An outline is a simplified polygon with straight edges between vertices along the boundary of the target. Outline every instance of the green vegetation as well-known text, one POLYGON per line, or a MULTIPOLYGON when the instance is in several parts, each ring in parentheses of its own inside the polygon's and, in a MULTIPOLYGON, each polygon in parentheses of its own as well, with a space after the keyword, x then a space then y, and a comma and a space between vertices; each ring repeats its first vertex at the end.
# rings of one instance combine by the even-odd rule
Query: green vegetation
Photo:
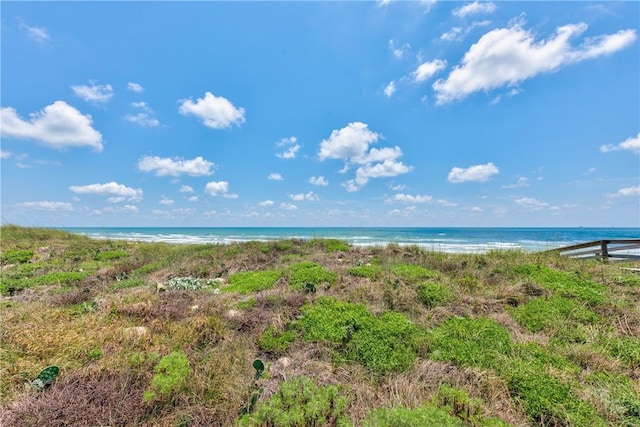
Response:
POLYGON ((266 289, 272 288, 275 284, 282 276, 282 271, 268 270, 266 271, 241 272, 234 274, 229 277, 229 286, 224 288, 224 292, 231 292, 248 293, 260 291, 266 289))
POLYGON ((337 278, 336 274, 328 270, 322 266, 312 262, 302 262, 291 265, 290 269, 289 286, 293 289, 305 290, 311 288, 306 285, 312 285, 314 290, 318 288, 323 284, 329 286, 335 284, 337 278))
POLYGON ((2 328, 0 339, 0 424, 7 427, 48 425, 52 419, 62 425, 107 425, 326 426, 349 425, 378 426, 640 426, 640 348, 639 275, 619 268, 636 264, 610 264, 516 251, 495 251, 485 254, 444 254, 396 245, 371 248, 350 247, 345 242, 322 239, 191 245, 95 240, 61 231, 5 226, 2 230, 0 293, 2 328))
POLYGON ((340 394, 338 387, 334 386, 318 386, 312 379, 305 377, 299 377, 282 383, 279 390, 265 403, 258 405, 254 413, 246 415, 240 419, 239 426, 278 426, 286 427, 309 426, 349 426, 351 423, 346 413, 347 399, 340 394))

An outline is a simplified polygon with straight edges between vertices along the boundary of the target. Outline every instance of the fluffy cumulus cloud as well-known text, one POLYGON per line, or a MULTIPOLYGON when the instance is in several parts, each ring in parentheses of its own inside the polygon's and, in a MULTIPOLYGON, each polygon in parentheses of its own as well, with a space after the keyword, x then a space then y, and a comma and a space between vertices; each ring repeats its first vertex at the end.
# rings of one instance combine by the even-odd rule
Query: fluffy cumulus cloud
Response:
POLYGON ((206 184, 205 189, 205 193, 215 197, 233 198, 238 198, 238 194, 229 193, 229 183, 225 181, 221 181, 217 182, 210 182, 206 184))
POLYGON ((365 123, 354 122, 339 130, 334 130, 328 139, 321 142, 318 156, 319 160, 336 159, 344 161, 345 165, 342 171, 346 172, 353 165, 358 165, 354 178, 342 184, 349 192, 357 191, 372 178, 391 177, 406 173, 413 169, 396 160, 403 155, 399 147, 370 148, 369 145, 377 142, 382 137, 378 133, 372 132, 365 123))
POLYGON ((76 109, 63 101, 57 101, 42 110, 31 114, 29 121, 21 119, 14 108, 8 107, 0 109, 0 133, 3 138, 30 139, 52 148, 61 149, 72 147, 90 147, 97 151, 101 151, 103 147, 102 142, 102 135, 92 127, 92 117, 88 115, 83 115, 76 109))
POLYGON ((284 202, 280 204, 280 208, 284 210, 297 210, 298 208, 296 205, 292 204, 284 203, 284 202))
POLYGON ((412 73, 412 77, 413 81, 419 83, 424 81, 430 78, 438 72, 444 69, 447 64, 445 60, 436 59, 435 60, 423 63, 412 73))
POLYGON ((134 201, 138 201, 142 199, 143 195, 142 189, 134 189, 113 181, 102 184, 92 184, 81 186, 70 186, 69 190, 77 194, 83 194, 107 196, 111 196, 109 201, 114 202, 120 202, 125 200, 134 201))
POLYGON ((448 175, 449 182, 454 183, 460 183, 470 181, 481 182, 485 182, 492 176, 499 173, 499 169, 492 163, 486 163, 488 164, 474 165, 467 168, 462 168, 456 167, 452 168, 448 175))
POLYGON ((405 194, 399 193, 401 194, 396 194, 392 197, 387 200, 387 202, 416 203, 427 203, 432 201, 433 197, 429 195, 413 195, 405 194))
POLYGON ((297 142, 297 138, 294 136, 290 137, 281 139, 275 146, 282 151, 276 153, 276 157, 283 159, 292 159, 296 157, 297 153, 301 147, 297 142))
POLYGON ((205 176, 213 174, 213 170, 216 164, 206 160, 201 155, 191 160, 187 160, 180 158, 163 158, 156 156, 147 156, 140 159, 137 166, 140 171, 145 172, 153 172, 158 176, 178 176, 185 174, 192 176, 205 176))
POLYGON ((504 86, 513 86, 538 74, 553 72, 567 65, 613 53, 628 46, 636 40, 636 29, 622 30, 614 34, 600 36, 586 39, 580 46, 572 46, 570 40, 579 36, 586 31, 587 25, 583 23, 565 25, 557 28, 554 35, 544 40, 536 41, 533 33, 524 29, 521 22, 515 22, 507 28, 494 29, 483 35, 465 54, 461 63, 455 67, 446 78, 437 80, 433 85, 436 95, 437 104, 443 104, 457 100, 479 91, 487 91, 504 86))
POLYGON ((127 88, 128 90, 136 93, 140 93, 144 91, 144 89, 140 84, 132 82, 128 82, 127 84, 127 88))
POLYGON ((320 186, 328 186, 329 184, 325 177, 321 176, 319 176, 317 177, 313 176, 309 179, 309 183, 313 185, 320 186))
POLYGON ((634 137, 631 137, 622 142, 618 144, 601 145, 600 150, 601 152, 606 153, 612 151, 627 150, 633 152, 631 153, 640 154, 640 133, 634 137))
POLYGON ((282 181, 283 179, 282 175, 279 173, 270 173, 267 178, 270 180, 278 181, 282 181))
POLYGON ((24 208, 34 210, 38 210, 56 212, 74 211, 73 204, 66 202, 42 201, 38 201, 34 202, 24 202, 19 204, 18 206, 24 208))
POLYGON ((290 198, 294 201, 318 201, 320 200, 319 196, 312 191, 307 193, 293 194, 289 195, 290 198))
POLYGON ((103 104, 108 102, 113 96, 113 89, 110 84, 102 85, 98 85, 93 82, 92 81, 90 86, 84 85, 79 85, 71 87, 75 95, 87 102, 95 104, 103 104))
POLYGON ((182 185, 179 190, 179 192, 184 193, 193 193, 194 191, 193 187, 186 185, 182 185))
POLYGON ((264 207, 269 207, 274 205, 274 201, 270 200, 264 200, 266 201, 259 202, 259 206, 264 207))
POLYGON ((245 122, 245 111, 242 107, 236 108, 230 101, 223 97, 217 97, 210 92, 206 92, 204 98, 198 98, 196 103, 189 99, 183 100, 179 108, 180 114, 187 115, 192 115, 200 118, 205 126, 215 129, 223 129, 231 127, 233 125, 239 125, 245 122))
POLYGON ((160 124, 158 120, 145 112, 134 114, 127 114, 124 118, 125 120, 139 125, 143 127, 156 127, 160 124))
POLYGON ((472 3, 465 4, 465 5, 455 9, 452 12, 453 15, 462 18, 464 18, 470 15, 481 14, 488 14, 493 13, 496 9, 495 3, 491 2, 481 2, 476 0, 472 3))
POLYGON ((527 210, 532 211, 538 211, 550 207, 549 203, 537 200, 538 199, 528 197, 519 198, 514 200, 516 204, 517 204, 527 210))
POLYGON ((635 186, 622 188, 617 191, 617 192, 612 194, 611 196, 616 197, 632 197, 630 196, 639 197, 640 195, 640 184, 639 186, 635 186))
POLYGON ((411 47, 409 44, 404 44, 400 46, 399 47, 394 39, 390 39, 388 43, 389 43, 389 48, 395 58, 400 59, 404 57, 409 54, 411 47))

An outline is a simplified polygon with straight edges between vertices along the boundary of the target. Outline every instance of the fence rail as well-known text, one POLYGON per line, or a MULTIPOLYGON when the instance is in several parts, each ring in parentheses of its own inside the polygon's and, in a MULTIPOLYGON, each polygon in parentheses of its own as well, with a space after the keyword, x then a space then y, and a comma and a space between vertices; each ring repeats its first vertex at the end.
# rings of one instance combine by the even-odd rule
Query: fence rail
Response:
POLYGON ((548 251, 549 252, 556 252, 563 256, 574 258, 587 259, 595 259, 616 261, 633 260, 640 260, 640 239, 613 239, 609 240, 599 240, 558 248, 548 251))

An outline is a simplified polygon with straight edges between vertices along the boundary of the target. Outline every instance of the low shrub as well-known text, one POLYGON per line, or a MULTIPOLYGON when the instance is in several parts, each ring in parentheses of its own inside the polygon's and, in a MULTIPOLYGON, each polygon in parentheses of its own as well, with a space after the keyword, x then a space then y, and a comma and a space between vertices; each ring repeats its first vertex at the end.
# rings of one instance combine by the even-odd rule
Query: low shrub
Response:
POLYGON ((408 282, 414 283, 422 280, 439 278, 440 274, 437 272, 418 265, 403 263, 393 265, 392 269, 392 273, 402 279, 408 282))
POLYGON ((155 373, 151 381, 151 386, 144 394, 144 401, 149 402, 157 398, 168 400, 176 393, 180 391, 185 387, 188 377, 192 371, 189 365, 189 361, 186 356, 182 351, 175 351, 162 358, 154 368, 155 373))
POLYGON ((260 337, 258 341, 260 348, 268 352, 283 353, 287 351, 297 336, 295 330, 279 331, 271 325, 260 337))
POLYGON ((329 271, 322 266, 312 262, 302 262, 291 265, 290 269, 289 286, 293 289, 304 290, 307 284, 313 285, 317 288, 324 284, 328 286, 335 284, 337 277, 336 273, 329 271))
POLYGON ((0 261, 4 263, 13 264, 20 264, 29 262, 32 259, 34 252, 33 250, 8 250, 0 254, 0 261))
POLYGON ((449 290, 443 286, 437 283, 430 282, 426 282, 418 286, 417 293, 420 300, 426 307, 431 308, 441 304, 446 301, 452 296, 449 290))
POLYGON ((319 386, 311 379, 307 377, 298 377, 281 384, 280 389, 265 402, 259 402, 254 412, 245 415, 239 419, 238 424, 242 426, 270 426, 287 427, 310 426, 348 426, 353 425, 346 414, 347 398, 341 395, 338 386, 319 386))
POLYGON ((359 265, 348 268, 348 273, 353 276, 374 279, 380 276, 382 271, 380 267, 376 265, 359 265))
POLYGON ((264 271, 241 272, 234 274, 229 277, 229 286, 224 287, 224 292, 232 292, 247 293, 260 291, 266 289, 272 288, 278 280, 282 277, 283 273, 277 270, 268 270, 264 271))

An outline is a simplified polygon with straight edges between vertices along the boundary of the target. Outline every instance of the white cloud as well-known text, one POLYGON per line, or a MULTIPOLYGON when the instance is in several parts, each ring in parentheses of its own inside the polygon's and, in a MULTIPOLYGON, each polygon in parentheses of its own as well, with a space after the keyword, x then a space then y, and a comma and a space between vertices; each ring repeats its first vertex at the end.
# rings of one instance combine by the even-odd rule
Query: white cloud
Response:
POLYGON ((430 12, 430 11, 433 6, 437 1, 438 0, 419 0, 419 4, 423 7, 424 11, 425 14, 430 12))
POLYGON ((274 201, 270 200, 266 200, 259 203, 259 206, 263 207, 267 207, 272 206, 274 205, 274 201))
POLYGON ((187 197, 187 201, 192 202, 196 202, 198 201, 198 197, 196 196, 189 196, 191 197, 187 197))
POLYGON ((391 183, 387 185, 391 190, 396 191, 400 191, 405 189, 406 187, 406 185, 402 184, 395 184, 391 183))
POLYGON ((288 210, 297 210, 298 208, 297 206, 293 204, 281 203, 280 206, 281 209, 288 210))
POLYGON ((0 110, 0 134, 5 138, 31 139, 53 148, 62 149, 69 147, 79 147, 88 146, 98 151, 102 151, 102 135, 92 127, 92 117, 88 115, 83 115, 76 109, 63 101, 57 101, 42 110, 31 114, 29 122, 22 120, 17 114, 15 109, 11 107, 5 107, 0 110))
POLYGON ((312 191, 311 191, 307 193, 294 194, 290 194, 289 196, 292 200, 297 201, 318 201, 320 200, 319 196, 312 191))
POLYGON ((130 105, 135 108, 140 108, 148 112, 151 112, 151 110, 146 103, 147 102, 141 101, 139 102, 132 102, 130 105))
POLYGON ((18 19, 21 28, 27 31, 27 33, 30 37, 39 42, 43 42, 47 41, 51 39, 50 35, 45 27, 40 27, 30 26, 21 18, 18 19))
POLYGON ((423 63, 415 70, 412 74, 413 81, 419 83, 424 81, 428 79, 446 67, 447 63, 445 60, 436 59, 435 60, 423 63))
POLYGON ((554 36, 542 41, 535 41, 532 33, 522 28, 522 22, 517 22, 506 28, 495 29, 483 35, 465 54, 461 64, 455 67, 445 79, 439 79, 433 84, 438 104, 442 104, 463 98, 476 91, 486 91, 503 86, 512 86, 542 73, 554 72, 563 66, 599 56, 613 53, 631 44, 636 38, 636 30, 622 30, 615 34, 587 39, 581 46, 572 47, 569 40, 585 32, 588 26, 583 23, 566 25, 557 28, 554 36))
POLYGON ((394 81, 392 81, 385 87, 384 92, 385 96, 386 96, 389 98, 393 96, 393 95, 396 91, 396 85, 394 81))
POLYGON ((108 207, 100 211, 94 211, 94 214, 98 214, 100 215, 105 212, 110 213, 127 213, 134 214, 138 213, 139 210, 137 206, 133 205, 123 205, 121 206, 108 207))
POLYGON ((480 165, 474 165, 466 169, 455 167, 449 172, 448 177, 449 182, 454 183, 460 183, 468 181, 482 182, 486 182, 491 176, 499 173, 499 169, 492 163, 480 165))
POLYGON ((193 187, 186 185, 182 185, 179 190, 179 192, 184 193, 193 193, 194 191, 193 187))
POLYGON ((483 21, 477 21, 465 27, 452 27, 449 31, 442 34, 440 38, 441 40, 450 42, 453 41, 461 41, 473 30, 478 27, 490 25, 491 21, 487 20, 483 21))
POLYGON ((84 85, 74 86, 71 87, 75 95, 87 102, 95 104, 99 104, 108 102, 112 98, 113 94, 113 89, 110 84, 102 85, 97 85, 91 81, 91 86, 84 85))
POLYGON ((200 118, 205 126, 216 129, 222 129, 230 127, 235 124, 239 125, 245 122, 245 111, 242 107, 236 108, 230 101, 223 97, 216 97, 210 92, 206 92, 204 98, 198 98, 195 104, 191 99, 183 100, 179 108, 180 114, 187 115, 192 115, 200 118))
POLYGON ((162 198, 159 203, 163 205, 172 205, 176 202, 175 201, 165 196, 162 196, 162 198))
POLYGON ((228 193, 229 187, 229 183, 225 181, 221 181, 217 182, 210 182, 206 184, 205 189, 205 193, 215 197, 218 196, 235 199, 235 198, 239 198, 237 194, 228 193))
POLYGON ((471 212, 476 213, 483 212, 483 209, 477 206, 475 206, 470 209, 471 212))
POLYGON ((282 181, 283 179, 282 175, 279 173, 271 173, 268 177, 269 180, 282 181))
POLYGON ((156 127, 159 125, 159 121, 155 118, 151 117, 148 113, 138 113, 134 115, 128 114, 123 118, 128 121, 139 125, 143 127, 156 127))
POLYGON ((0 159, 5 159, 10 157, 11 155, 11 153, 7 151, 1 150, 0 148, 0 159))
POLYGON ((327 159, 339 159, 345 161, 345 166, 341 172, 345 173, 350 169, 349 164, 358 164, 355 175, 355 179, 349 180, 342 184, 349 192, 356 191, 366 184, 370 178, 391 177, 408 172, 413 169, 396 160, 403 155, 399 147, 386 147, 379 149, 369 149, 369 144, 377 142, 382 136, 369 130, 367 124, 359 122, 354 122, 339 130, 334 130, 329 138, 320 143, 319 160, 323 161, 327 159))
POLYGON ((502 188, 507 189, 511 189, 527 187, 530 185, 529 180, 528 178, 524 177, 519 177, 516 183, 502 186, 502 188))
POLYGON ((458 17, 463 18, 469 15, 478 14, 488 14, 493 13, 496 9, 496 5, 492 2, 481 2, 476 0, 472 3, 465 4, 465 5, 455 9, 452 12, 453 15, 458 17))
POLYGON ((281 139, 275 146, 279 148, 287 147, 286 150, 276 154, 277 158, 288 159, 292 159, 296 157, 297 153, 301 147, 299 144, 296 144, 297 138, 293 136, 292 137, 286 138, 281 139))
POLYGON ((190 160, 185 160, 181 158, 161 158, 157 156, 147 156, 140 159, 137 166, 140 171, 145 172, 155 172, 156 176, 179 176, 182 174, 187 174, 191 176, 205 176, 213 174, 213 169, 215 168, 215 164, 204 159, 200 156, 190 160))
POLYGON ((317 177, 313 176, 309 179, 309 183, 313 185, 322 186, 328 186, 329 184, 327 180, 323 176, 319 176, 317 177))
POLYGON ((396 194, 391 198, 386 201, 391 202, 414 203, 427 203, 432 201, 433 197, 429 195, 418 195, 412 196, 414 195, 405 194, 399 193, 401 194, 396 194))
POLYGON ((458 204, 447 200, 445 199, 439 199, 435 202, 439 205, 445 207, 454 207, 458 206, 458 204))
POLYGON ((599 148, 601 152, 606 153, 612 151, 624 150, 628 150, 636 154, 640 154, 640 133, 634 137, 631 137, 620 143, 616 144, 603 145, 599 148))
POLYGON ((128 90, 133 92, 140 93, 144 91, 144 89, 140 84, 132 82, 128 82, 127 84, 127 88, 128 90))
POLYGON ((19 204, 18 206, 29 209, 37 210, 50 211, 74 211, 73 205, 71 203, 65 202, 41 201, 36 202, 24 202, 19 204))
POLYGON ((390 39, 389 42, 389 48, 395 58, 400 59, 407 55, 410 51, 411 45, 407 44, 406 43, 399 47, 398 48, 394 39, 390 39))
POLYGON ((131 201, 138 201, 142 199, 143 195, 142 189, 134 189, 113 181, 103 184, 93 184, 81 186, 70 186, 69 190, 77 194, 89 194, 107 196, 114 196, 111 201, 123 201, 127 199, 131 201))
POLYGON ((550 206, 549 203, 543 202, 534 198, 524 197, 523 198, 515 199, 515 203, 523 207, 528 210, 537 211, 541 210, 550 206))
POLYGON ((616 193, 610 194, 610 196, 615 197, 628 197, 633 196, 637 197, 640 196, 640 185, 638 186, 628 187, 619 189, 616 193))

